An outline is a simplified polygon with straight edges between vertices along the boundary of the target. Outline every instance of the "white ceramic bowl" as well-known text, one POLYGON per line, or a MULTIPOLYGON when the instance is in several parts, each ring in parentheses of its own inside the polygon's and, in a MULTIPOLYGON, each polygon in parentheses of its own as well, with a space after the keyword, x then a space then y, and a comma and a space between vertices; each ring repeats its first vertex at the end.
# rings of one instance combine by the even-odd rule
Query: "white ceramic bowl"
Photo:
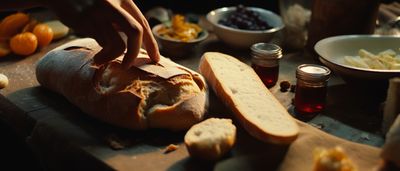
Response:
POLYGON ((165 26, 162 24, 158 24, 152 28, 153 35, 154 35, 160 47, 160 50, 161 54, 167 57, 174 58, 178 58, 183 57, 192 51, 196 46, 198 44, 204 40, 208 37, 208 33, 207 30, 203 29, 204 30, 200 33, 198 38, 186 42, 174 39, 167 38, 159 35, 158 30, 165 26))
POLYGON ((258 12, 263 19, 267 21, 272 28, 271 29, 256 31, 237 29, 222 25, 217 22, 223 18, 226 18, 228 15, 236 10, 236 7, 223 7, 209 12, 206 17, 209 22, 213 25, 213 30, 220 40, 233 47, 243 49, 248 48, 252 45, 256 43, 263 42, 267 42, 271 41, 273 37, 276 33, 284 28, 284 25, 280 16, 268 10, 260 8, 252 7, 245 7, 251 10, 258 12))
POLYGON ((344 35, 340 36, 336 36, 323 39, 316 43, 317 44, 313 47, 319 56, 319 60, 328 67, 335 72, 347 78, 352 78, 360 80, 384 80, 393 77, 400 76, 400 70, 383 70, 360 68, 344 64, 343 60, 345 56, 357 56, 359 49, 364 49, 375 54, 376 54, 387 49, 392 49, 399 53, 400 43, 400 37, 389 36, 369 35, 344 35))

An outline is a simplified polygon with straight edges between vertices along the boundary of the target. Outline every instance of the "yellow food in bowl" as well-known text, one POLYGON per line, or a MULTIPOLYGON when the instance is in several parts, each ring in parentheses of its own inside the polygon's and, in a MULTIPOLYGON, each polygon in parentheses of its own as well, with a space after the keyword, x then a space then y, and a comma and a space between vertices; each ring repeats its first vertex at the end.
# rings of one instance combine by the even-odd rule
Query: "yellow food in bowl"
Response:
POLYGON ((400 54, 396 54, 395 50, 390 49, 377 53, 379 54, 374 54, 364 49, 360 49, 358 53, 358 56, 345 56, 344 59, 344 63, 351 66, 362 68, 372 69, 391 70, 399 70, 400 68, 400 54))
POLYGON ((185 17, 181 15, 175 15, 172 19, 172 26, 170 27, 165 26, 158 30, 157 33, 161 36, 171 39, 181 40, 179 41, 187 42, 195 39, 198 38, 200 32, 202 32, 202 28, 196 24, 187 22, 185 22, 185 17))

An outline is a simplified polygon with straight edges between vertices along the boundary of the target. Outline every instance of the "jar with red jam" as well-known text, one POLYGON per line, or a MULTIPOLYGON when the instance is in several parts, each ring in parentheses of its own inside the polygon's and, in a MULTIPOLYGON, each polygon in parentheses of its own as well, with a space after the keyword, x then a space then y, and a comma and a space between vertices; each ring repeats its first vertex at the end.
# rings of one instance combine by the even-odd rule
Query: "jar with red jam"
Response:
POLYGON ((303 64, 297 67, 296 73, 297 83, 296 81, 295 98, 294 103, 296 112, 299 116, 304 117, 311 117, 322 112, 326 108, 326 103, 327 85, 330 75, 331 71, 326 67, 318 65, 312 64, 303 64))
POLYGON ((266 87, 269 88, 273 87, 276 83, 278 79, 279 73, 279 61, 282 57, 282 50, 278 45, 269 43, 257 43, 251 46, 251 55, 252 57, 251 62, 252 67, 258 75, 266 87))

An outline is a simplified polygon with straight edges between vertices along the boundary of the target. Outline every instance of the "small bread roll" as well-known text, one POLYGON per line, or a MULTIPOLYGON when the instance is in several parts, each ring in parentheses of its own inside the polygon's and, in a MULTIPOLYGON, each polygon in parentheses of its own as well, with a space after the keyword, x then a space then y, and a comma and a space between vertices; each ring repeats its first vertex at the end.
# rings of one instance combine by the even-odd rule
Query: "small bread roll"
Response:
POLYGON ((230 150, 233 146, 235 142, 236 138, 236 127, 232 123, 232 119, 225 119, 211 118, 206 120, 191 127, 184 137, 184 141, 189 153, 193 157, 208 160, 216 160, 220 158, 230 150))
POLYGON ((8 85, 9 81, 7 77, 8 76, 3 75, 5 74, 0 74, 0 89, 2 89, 6 87, 8 85))

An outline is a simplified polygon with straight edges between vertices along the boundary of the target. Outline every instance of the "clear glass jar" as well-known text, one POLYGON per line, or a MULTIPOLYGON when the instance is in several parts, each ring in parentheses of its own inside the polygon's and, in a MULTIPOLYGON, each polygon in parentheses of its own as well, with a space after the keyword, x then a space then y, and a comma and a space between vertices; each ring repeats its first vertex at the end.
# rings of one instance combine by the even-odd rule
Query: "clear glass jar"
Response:
POLYGON ((252 60, 251 58, 252 66, 252 67, 258 75, 263 82, 266 87, 269 88, 273 87, 276 83, 278 79, 279 73, 279 61, 282 57, 282 49, 277 45, 270 43, 257 43, 251 46, 251 52, 252 60))
POLYGON ((296 113, 300 114, 300 116, 307 117, 311 117, 321 112, 325 109, 326 103, 327 85, 330 75, 331 71, 327 68, 323 66, 312 64, 304 64, 297 67, 296 74, 297 81, 296 83, 295 98, 294 102, 295 108, 296 113))

